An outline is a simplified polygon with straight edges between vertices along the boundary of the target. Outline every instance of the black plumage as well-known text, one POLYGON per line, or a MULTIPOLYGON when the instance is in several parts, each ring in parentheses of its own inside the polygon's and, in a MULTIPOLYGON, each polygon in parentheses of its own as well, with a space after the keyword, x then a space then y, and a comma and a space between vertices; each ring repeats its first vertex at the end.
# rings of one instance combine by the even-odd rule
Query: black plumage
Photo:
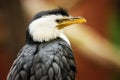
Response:
POLYGON ((14 62, 9 75, 8 80, 75 80, 75 75, 76 69, 74 59, 71 48, 70 47, 63 39, 58 38, 47 42, 46 42, 38 44, 26 44, 20 51, 17 58, 14 62))
MULTIPOLYGON (((7 80, 75 80, 75 76, 76 70, 75 62, 72 50, 70 46, 66 41, 59 37, 52 39, 48 41, 44 41, 40 42, 36 41, 33 40, 33 36, 30 35, 29 28, 26 33, 26 42, 22 49, 19 52, 17 57, 12 66, 8 75, 7 80)), ((52 15, 52 14, 56 15, 69 16, 66 11, 60 8, 60 9, 51 10, 49 11, 45 11, 41 12, 34 17, 32 21, 46 15, 52 15)))
POLYGON ((65 10, 61 8, 57 9, 56 9, 45 11, 40 12, 33 17, 32 21, 33 21, 44 16, 49 15, 54 15, 52 14, 56 15, 69 16, 69 15, 66 10, 65 10))

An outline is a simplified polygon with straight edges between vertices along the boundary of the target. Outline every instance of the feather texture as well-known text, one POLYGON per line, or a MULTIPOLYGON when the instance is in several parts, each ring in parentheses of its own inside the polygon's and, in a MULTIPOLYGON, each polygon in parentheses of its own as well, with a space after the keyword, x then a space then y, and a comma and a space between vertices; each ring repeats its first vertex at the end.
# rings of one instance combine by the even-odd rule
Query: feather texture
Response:
POLYGON ((9 74, 7 80, 75 80, 75 78, 76 68, 74 59, 71 48, 70 47, 67 43, 67 42, 62 39, 58 38, 47 42, 41 43, 31 44, 27 44, 23 47, 19 53, 19 54, 17 58, 14 62, 9 74))

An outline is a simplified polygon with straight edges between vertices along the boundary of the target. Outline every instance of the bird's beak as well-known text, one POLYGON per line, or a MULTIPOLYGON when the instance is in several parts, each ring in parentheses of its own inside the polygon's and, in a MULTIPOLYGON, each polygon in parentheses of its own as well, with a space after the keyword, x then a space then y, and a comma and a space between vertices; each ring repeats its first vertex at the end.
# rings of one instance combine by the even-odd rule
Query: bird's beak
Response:
POLYGON ((66 18, 58 19, 55 21, 58 23, 57 28, 60 29, 64 28, 65 27, 73 24, 77 24, 87 22, 85 18, 81 17, 74 17, 70 18, 66 18))

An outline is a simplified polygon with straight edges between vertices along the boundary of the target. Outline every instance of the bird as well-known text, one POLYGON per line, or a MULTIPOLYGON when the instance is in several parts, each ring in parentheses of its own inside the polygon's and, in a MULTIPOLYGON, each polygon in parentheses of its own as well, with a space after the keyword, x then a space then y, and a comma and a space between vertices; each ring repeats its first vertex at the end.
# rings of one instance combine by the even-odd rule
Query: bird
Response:
POLYGON ((68 26, 73 24, 77 24, 86 22, 86 19, 82 17, 73 17, 69 15, 67 11, 62 8, 57 8, 55 9, 54 9, 42 11, 36 14, 32 19, 26 31, 26 40, 25 44, 22 48, 18 53, 16 58, 11 67, 7 77, 7 80, 75 80, 75 76, 77 71, 76 68, 75 58, 74 57, 72 48, 70 42, 66 36, 65 35, 63 29, 68 26))

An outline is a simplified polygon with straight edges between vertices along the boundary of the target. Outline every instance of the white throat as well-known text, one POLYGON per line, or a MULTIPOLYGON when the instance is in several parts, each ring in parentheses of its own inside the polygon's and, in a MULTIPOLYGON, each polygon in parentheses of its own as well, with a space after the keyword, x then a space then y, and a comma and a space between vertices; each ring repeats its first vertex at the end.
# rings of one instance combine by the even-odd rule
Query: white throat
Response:
POLYGON ((70 46, 71 46, 71 45, 68 39, 64 34, 60 34, 60 36, 59 37, 66 41, 70 46))
POLYGON ((63 33, 62 28, 60 31, 57 27, 56 29, 57 23, 55 21, 59 16, 59 18, 64 16, 58 15, 60 16, 56 15, 58 16, 54 15, 50 15, 48 16, 47 16, 37 19, 30 24, 29 27, 29 32, 33 39, 35 41, 39 42, 48 41, 52 39, 54 39, 58 37, 62 38, 63 39, 70 45, 69 41, 65 35, 63 33))

